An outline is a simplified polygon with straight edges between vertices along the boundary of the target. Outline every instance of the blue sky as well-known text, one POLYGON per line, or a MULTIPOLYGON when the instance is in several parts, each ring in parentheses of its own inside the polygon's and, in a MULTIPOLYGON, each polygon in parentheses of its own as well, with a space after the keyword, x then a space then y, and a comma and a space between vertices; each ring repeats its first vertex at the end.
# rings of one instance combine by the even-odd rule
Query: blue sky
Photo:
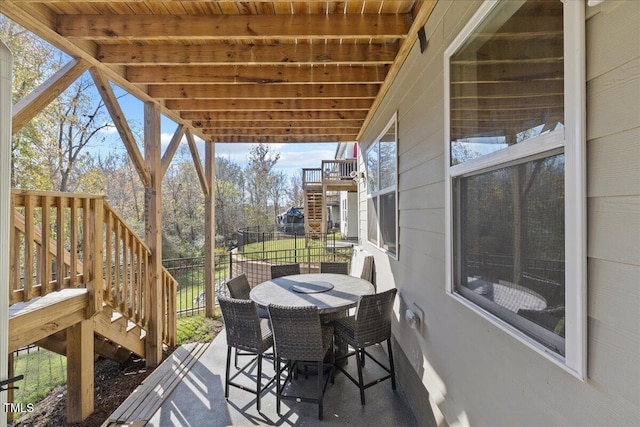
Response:
MULTIPOLYGON (((273 153, 280 153, 280 158, 274 169, 284 172, 289 175, 299 174, 302 168, 320 168, 321 160, 334 159, 337 143, 303 143, 291 144, 269 144, 273 153)), ((114 86, 114 91, 125 116, 132 126, 137 126, 141 131, 143 122, 143 103, 134 96, 127 94, 120 88, 114 86)), ((248 162, 250 149, 256 144, 247 143, 216 143, 215 148, 216 156, 227 158, 244 167, 248 162)), ((115 128, 111 127, 105 132, 108 136, 108 143, 106 147, 93 147, 94 152, 104 152, 112 150, 124 150, 124 147, 115 128)), ((163 152, 169 143, 176 129, 176 123, 163 116, 161 123, 161 137, 163 152)), ((204 160, 203 141, 196 137, 203 162, 204 160)), ((183 138, 183 146, 187 145, 186 138, 183 138)))

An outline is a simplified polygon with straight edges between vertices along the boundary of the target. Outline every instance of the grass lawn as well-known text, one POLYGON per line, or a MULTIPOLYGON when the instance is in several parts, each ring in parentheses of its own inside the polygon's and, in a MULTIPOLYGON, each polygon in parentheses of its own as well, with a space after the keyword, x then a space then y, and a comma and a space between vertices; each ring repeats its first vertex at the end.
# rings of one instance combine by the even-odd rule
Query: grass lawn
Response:
MULTIPOLYGON (((204 284, 203 269, 193 269, 180 274, 176 274, 174 277, 179 283, 177 294, 177 307, 178 311, 187 310, 198 306, 197 302, 194 303, 194 299, 204 290, 204 284)), ((227 277, 228 275, 228 265, 220 266, 216 266, 215 279, 216 282, 227 277)), ((201 307, 205 307, 202 303, 201 307)))
POLYGON ((218 324, 222 321, 218 312, 216 318, 209 318, 202 315, 197 315, 178 318, 177 323, 177 345, 181 345, 190 342, 209 342, 215 337, 216 331, 216 324, 218 324))
POLYGON ((65 357, 43 349, 42 349, 18 356, 14 360, 14 375, 24 375, 24 379, 15 384, 20 388, 14 391, 14 401, 24 403, 34 403, 46 396, 52 389, 62 384, 66 383, 66 368, 67 362, 65 357))

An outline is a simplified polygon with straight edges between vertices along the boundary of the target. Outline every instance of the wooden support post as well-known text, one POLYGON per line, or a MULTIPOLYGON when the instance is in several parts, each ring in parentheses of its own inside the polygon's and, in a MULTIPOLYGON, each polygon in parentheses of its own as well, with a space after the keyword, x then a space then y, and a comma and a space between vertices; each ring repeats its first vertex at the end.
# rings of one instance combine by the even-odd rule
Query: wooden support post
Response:
MULTIPOLYGON (((84 266, 85 279, 88 279, 86 284, 91 300, 88 309, 87 317, 90 317, 102 310, 104 287, 103 257, 104 253, 103 245, 104 207, 104 199, 92 199, 90 209, 89 234, 85 248, 90 248, 88 253, 89 257, 84 266)), ((87 214, 87 209, 84 213, 87 214)))
POLYGON ((148 321, 146 340, 146 364, 150 367, 156 367, 162 360, 162 323, 164 319, 162 308, 162 250, 161 227, 161 186, 162 180, 160 134, 160 110, 158 105, 147 101, 144 108, 145 125, 144 130, 144 141, 146 166, 150 174, 150 183, 145 189, 145 241, 151 252, 148 266, 145 299, 145 315, 148 321))
POLYGON ((208 190, 208 194, 205 194, 205 270, 205 285, 206 317, 213 317, 215 314, 215 188, 214 184, 215 176, 215 147, 213 142, 207 142, 205 145, 205 173, 208 190))
POLYGON ((74 369, 67 369, 67 423, 79 423, 86 419, 94 410, 94 337, 93 320, 89 319, 77 323, 67 329, 67 366, 74 369))

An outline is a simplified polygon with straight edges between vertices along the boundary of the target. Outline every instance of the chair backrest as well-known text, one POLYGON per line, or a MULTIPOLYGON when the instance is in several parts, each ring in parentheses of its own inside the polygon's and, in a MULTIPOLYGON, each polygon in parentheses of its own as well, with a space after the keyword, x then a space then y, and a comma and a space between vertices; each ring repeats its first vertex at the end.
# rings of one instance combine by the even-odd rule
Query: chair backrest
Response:
POLYGON ((247 277, 245 273, 243 273, 233 278, 228 280, 226 283, 227 288, 231 297, 235 299, 249 299, 249 296, 251 288, 247 277))
POLYGON ((240 349, 253 352, 260 353, 268 349, 271 345, 263 339, 260 320, 258 314, 257 307, 253 301, 248 300, 228 298, 223 296, 218 296, 218 299, 225 325, 227 344, 240 349))
POLYGON ((348 275, 348 262, 320 262, 320 273, 328 273, 341 274, 348 275))
POLYGON ((297 262, 292 264, 271 265, 271 279, 276 278, 284 276, 291 275, 300 274, 300 266, 297 262))
POLYGON ((359 346, 366 347, 383 341, 389 339, 391 332, 391 319, 394 299, 397 292, 396 288, 391 289, 380 293, 361 296, 357 305, 355 317, 355 338, 359 346))
POLYGON ((367 280, 375 285, 374 278, 374 260, 373 256, 361 247, 354 247, 351 263, 351 270, 349 274, 352 276, 361 278, 367 280))
POLYGON ((323 359, 325 353, 323 347, 322 329, 317 306, 293 307, 270 304, 268 310, 274 337, 276 356, 286 359, 304 361, 318 361, 323 359))

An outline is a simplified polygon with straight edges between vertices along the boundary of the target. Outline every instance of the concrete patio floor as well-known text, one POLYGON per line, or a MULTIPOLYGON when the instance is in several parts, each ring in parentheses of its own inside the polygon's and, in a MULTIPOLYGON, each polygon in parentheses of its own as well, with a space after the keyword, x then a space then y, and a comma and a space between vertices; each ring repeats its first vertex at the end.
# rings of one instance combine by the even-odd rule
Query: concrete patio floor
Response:
MULTIPOLYGON (((326 426, 343 425, 366 426, 372 425, 385 426, 412 426, 419 425, 410 408, 399 384, 396 390, 392 391, 390 379, 365 390, 366 406, 361 406, 358 388, 342 374, 338 374, 334 384, 329 384, 324 398, 324 421, 317 420, 318 409, 316 404, 283 400, 281 415, 276 414, 275 382, 262 396, 262 406, 260 414, 256 409, 255 396, 237 388, 231 387, 228 401, 224 396, 225 363, 227 350, 225 333, 221 332, 208 346, 177 385, 151 417, 146 425, 153 426, 210 426, 251 425, 306 426, 321 425, 326 426)), ((381 374, 380 368, 368 359, 364 370, 365 380, 381 374)), ((311 375, 307 380, 301 374, 295 387, 308 387, 315 391, 316 377, 311 375)), ((254 377, 239 375, 235 381, 255 387, 254 377)), ((264 375, 273 376, 273 369, 270 359, 263 362, 264 375)), ((371 351, 386 363, 387 357, 379 345, 371 351)), ((355 359, 350 357, 348 371, 357 378, 355 359)), ((255 368, 249 372, 256 375, 255 368)))

